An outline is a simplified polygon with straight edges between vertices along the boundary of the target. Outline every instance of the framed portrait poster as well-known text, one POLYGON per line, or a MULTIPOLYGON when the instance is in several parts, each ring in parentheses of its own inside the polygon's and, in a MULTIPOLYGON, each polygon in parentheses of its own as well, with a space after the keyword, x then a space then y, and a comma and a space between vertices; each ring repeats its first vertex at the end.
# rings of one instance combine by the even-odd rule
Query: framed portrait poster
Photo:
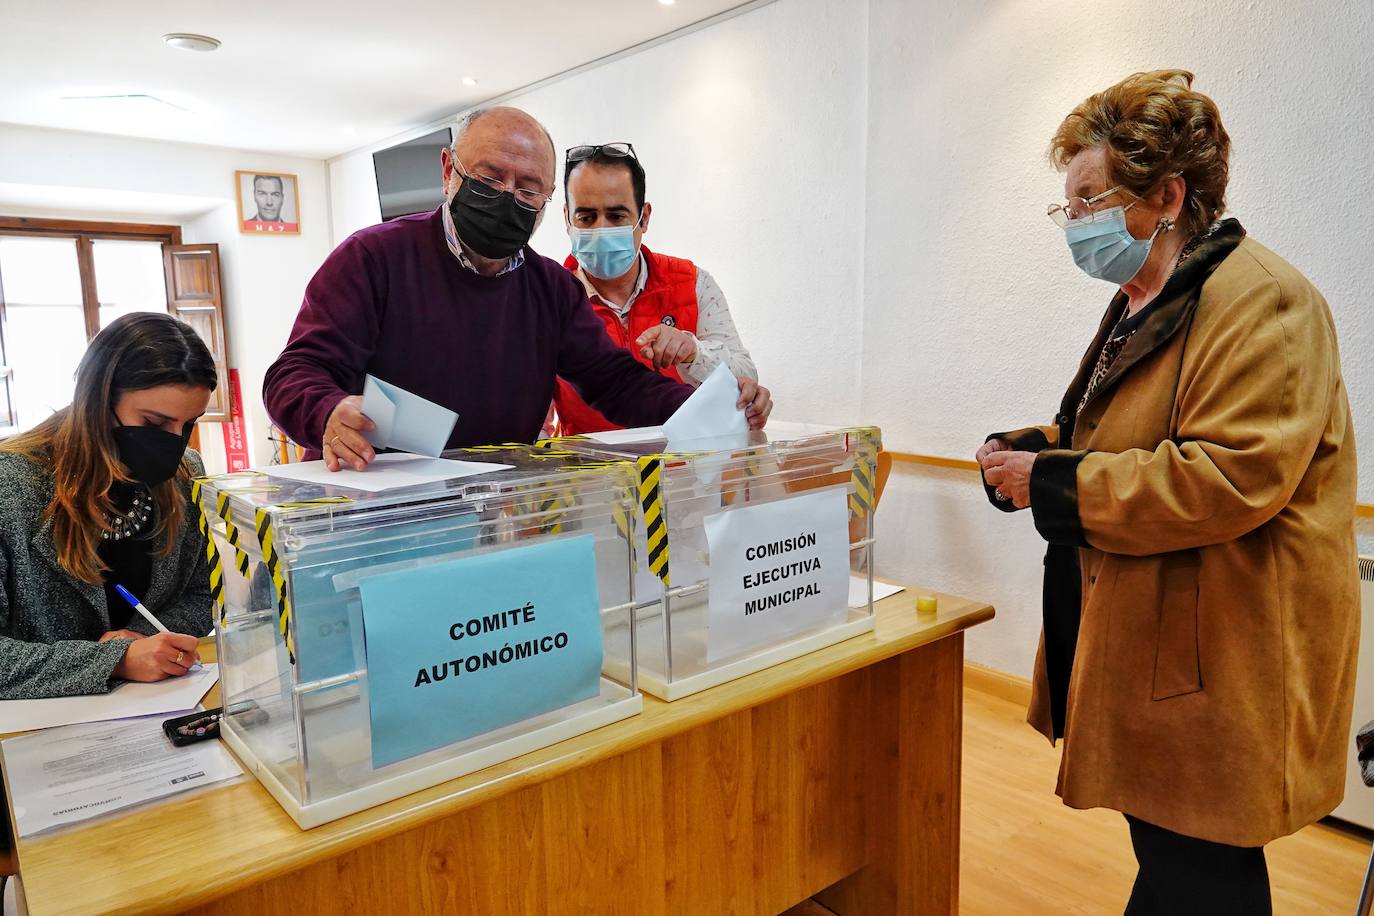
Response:
POLYGON ((240 232, 258 234, 296 235, 300 232, 298 177, 292 174, 257 171, 235 171, 240 232))

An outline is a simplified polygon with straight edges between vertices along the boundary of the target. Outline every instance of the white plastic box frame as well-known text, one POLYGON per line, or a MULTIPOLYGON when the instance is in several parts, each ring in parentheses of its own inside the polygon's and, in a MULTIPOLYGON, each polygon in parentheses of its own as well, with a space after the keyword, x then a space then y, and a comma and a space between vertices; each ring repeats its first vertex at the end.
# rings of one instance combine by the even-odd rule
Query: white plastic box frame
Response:
POLYGON ((632 554, 626 522, 633 499, 633 468, 517 447, 458 454, 450 457, 516 465, 514 469, 374 494, 249 473, 212 478, 200 486, 200 503, 221 559, 225 603, 217 634, 226 742, 301 827, 312 827, 532 751, 638 713, 642 707, 633 663, 601 678, 600 695, 376 769, 372 767, 367 666, 358 578, 363 575, 522 547, 542 540, 590 534, 594 539, 604 639, 619 619, 623 630, 630 618, 632 554), (259 510, 265 510, 292 611, 286 625, 295 651, 290 658, 281 627, 277 594, 257 537, 259 510), (238 532, 231 546, 229 521, 238 532))
MULTIPOLYGON (((636 668, 639 689, 670 702, 872 630, 874 625, 872 597, 873 491, 881 433, 876 427, 830 428, 794 425, 781 432, 752 432, 721 449, 719 439, 676 444, 662 464, 663 514, 667 527, 671 587, 666 587, 648 567, 642 491, 636 503, 635 628, 627 625, 622 615, 607 623, 606 670, 623 677, 636 668), (798 628, 777 642, 711 662, 707 660, 710 556, 702 519, 715 513, 794 498, 827 487, 847 487, 850 507, 850 571, 866 581, 867 599, 863 607, 850 609, 842 622, 819 627, 798 628)), ((541 445, 610 460, 641 462, 669 449, 665 440, 609 445, 582 437, 545 440, 541 445)), ((836 597, 847 605, 847 595, 836 597)))

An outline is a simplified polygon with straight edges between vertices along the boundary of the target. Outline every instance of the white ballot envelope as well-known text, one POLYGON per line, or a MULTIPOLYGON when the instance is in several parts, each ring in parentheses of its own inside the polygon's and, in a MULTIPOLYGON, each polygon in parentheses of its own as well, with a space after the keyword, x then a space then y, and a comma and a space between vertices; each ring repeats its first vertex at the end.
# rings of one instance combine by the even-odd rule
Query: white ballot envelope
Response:
POLYGON ((443 450, 458 417, 457 413, 403 389, 368 375, 365 382, 362 411, 377 427, 364 436, 377 449, 394 449, 437 458, 443 450))
POLYGON ((748 423, 745 411, 736 407, 739 397, 738 383, 727 365, 723 361, 662 427, 668 443, 681 443, 693 440, 738 436, 741 440, 748 436, 748 423))

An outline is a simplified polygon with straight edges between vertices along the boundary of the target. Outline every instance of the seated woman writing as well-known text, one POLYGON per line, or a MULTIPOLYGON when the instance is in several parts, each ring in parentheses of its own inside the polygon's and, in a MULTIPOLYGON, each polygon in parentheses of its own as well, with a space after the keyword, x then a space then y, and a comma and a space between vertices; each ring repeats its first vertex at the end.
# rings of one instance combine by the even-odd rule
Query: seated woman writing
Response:
POLYGON ((197 661, 197 638, 212 628, 212 605, 205 545, 190 498, 190 480, 204 473, 202 462, 186 444, 217 383, 211 354, 191 327, 163 313, 135 313, 116 319, 95 338, 78 366, 73 402, 32 429, 0 443, 0 700, 105 693, 120 681, 156 681, 185 674, 197 661), (137 596, 171 633, 160 633, 115 591, 118 584, 137 596))

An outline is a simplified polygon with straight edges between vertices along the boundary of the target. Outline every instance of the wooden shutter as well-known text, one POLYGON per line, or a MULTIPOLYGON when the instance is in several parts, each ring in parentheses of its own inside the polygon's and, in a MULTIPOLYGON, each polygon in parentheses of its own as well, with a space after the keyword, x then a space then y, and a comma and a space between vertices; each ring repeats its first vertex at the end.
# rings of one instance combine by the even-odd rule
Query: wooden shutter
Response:
POLYGON ((164 245, 164 257, 169 312, 193 327, 207 344, 214 358, 218 380, 218 384, 203 420, 221 422, 232 419, 227 358, 228 348, 225 327, 218 249, 215 243, 196 245, 164 245))
POLYGON ((12 369, 8 364, 6 346, 7 318, 2 278, 0 278, 0 433, 15 426, 16 422, 11 393, 12 369))

